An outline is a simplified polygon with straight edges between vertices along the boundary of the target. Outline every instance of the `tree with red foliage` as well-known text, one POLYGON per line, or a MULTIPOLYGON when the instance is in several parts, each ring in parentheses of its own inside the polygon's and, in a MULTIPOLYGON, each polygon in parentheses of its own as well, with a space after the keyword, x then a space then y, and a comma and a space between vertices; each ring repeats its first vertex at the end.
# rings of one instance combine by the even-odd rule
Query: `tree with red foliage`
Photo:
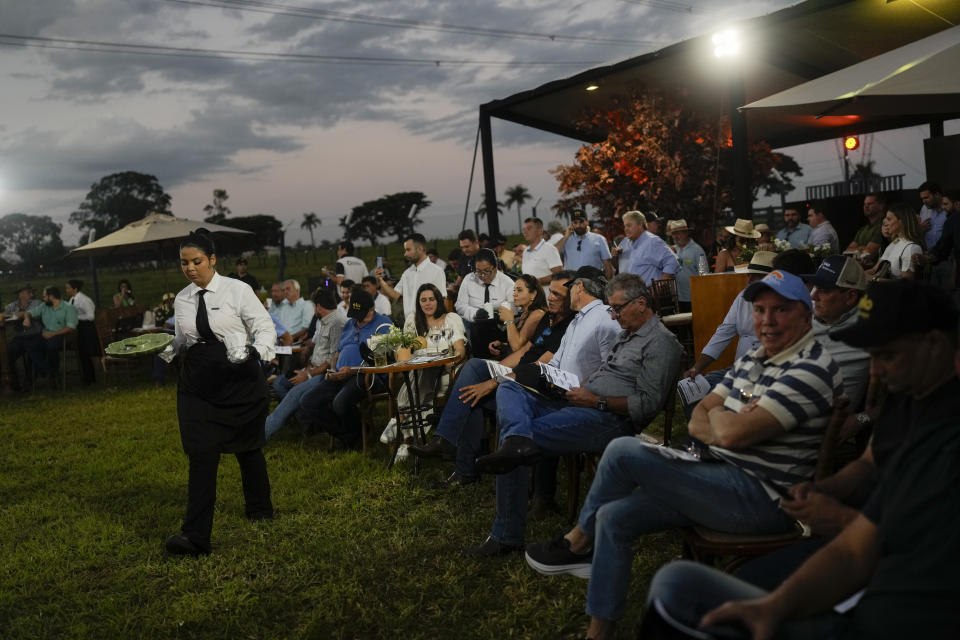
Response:
MULTIPOLYGON (((725 119, 709 124, 670 94, 647 91, 617 102, 613 109, 586 114, 576 125, 582 130, 608 131, 606 139, 597 143, 584 145, 578 150, 573 164, 559 166, 552 171, 559 183, 561 198, 553 208, 566 217, 574 210, 591 206, 609 234, 617 233, 622 228, 618 216, 631 209, 653 210, 670 219, 683 218, 699 227, 712 226, 716 212, 729 205, 732 191, 732 153, 729 122, 725 119)), ((765 142, 751 144, 750 159, 755 198, 761 186, 768 195, 793 190, 790 174, 802 175, 800 168, 790 156, 774 153, 765 142), (777 169, 779 177, 771 170, 777 169)), ((738 217, 751 217, 751 213, 736 212, 738 217)))

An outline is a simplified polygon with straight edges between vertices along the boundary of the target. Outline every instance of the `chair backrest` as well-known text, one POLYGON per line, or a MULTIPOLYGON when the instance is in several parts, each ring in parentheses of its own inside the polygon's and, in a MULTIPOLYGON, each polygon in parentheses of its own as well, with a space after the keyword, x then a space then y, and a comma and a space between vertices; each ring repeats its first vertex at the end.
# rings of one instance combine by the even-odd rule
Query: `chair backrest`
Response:
POLYGON ((849 399, 845 396, 840 396, 835 399, 830 419, 826 427, 819 451, 814 474, 814 480, 821 480, 831 475, 834 471, 835 455, 841 429, 848 415, 849 399))
POLYGON ((648 288, 650 290, 654 303, 654 309, 658 316, 662 316, 677 313, 679 307, 678 302, 677 284, 675 279, 663 279, 652 281, 648 288))

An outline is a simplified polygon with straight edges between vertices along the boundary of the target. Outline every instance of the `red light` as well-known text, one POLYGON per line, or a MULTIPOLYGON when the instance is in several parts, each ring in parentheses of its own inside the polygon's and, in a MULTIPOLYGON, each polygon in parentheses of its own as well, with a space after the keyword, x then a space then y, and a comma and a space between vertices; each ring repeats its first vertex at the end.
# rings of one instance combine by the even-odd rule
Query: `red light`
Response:
POLYGON ((844 140, 844 147, 849 151, 856 150, 859 146, 859 139, 854 136, 847 136, 844 140))

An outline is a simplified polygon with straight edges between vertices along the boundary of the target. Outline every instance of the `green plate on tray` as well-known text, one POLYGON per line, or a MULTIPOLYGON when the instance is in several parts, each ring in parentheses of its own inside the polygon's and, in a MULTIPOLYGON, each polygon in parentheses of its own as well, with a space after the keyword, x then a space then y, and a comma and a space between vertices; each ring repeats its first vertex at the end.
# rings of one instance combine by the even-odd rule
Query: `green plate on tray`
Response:
POLYGON ((164 333, 152 333, 128 338, 112 343, 105 348, 105 353, 110 356, 117 357, 136 357, 155 354, 165 349, 173 341, 174 336, 164 333))

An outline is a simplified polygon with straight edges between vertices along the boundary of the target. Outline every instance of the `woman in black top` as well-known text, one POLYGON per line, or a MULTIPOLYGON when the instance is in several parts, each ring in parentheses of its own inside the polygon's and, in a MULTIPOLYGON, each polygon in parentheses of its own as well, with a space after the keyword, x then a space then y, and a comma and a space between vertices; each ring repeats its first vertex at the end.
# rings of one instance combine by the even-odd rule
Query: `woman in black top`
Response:
POLYGON ((191 282, 175 298, 176 336, 174 342, 163 355, 168 360, 178 355, 179 371, 177 409, 183 448, 190 460, 187 510, 181 534, 166 539, 166 550, 172 554, 197 555, 209 553, 216 491, 216 476, 221 453, 234 453, 240 466, 248 520, 270 519, 273 514, 266 464, 261 448, 264 443, 264 424, 268 408, 269 397, 259 360, 273 358, 276 335, 272 321, 252 288, 242 281, 221 276, 215 271, 216 259, 214 243, 203 229, 190 235, 180 246, 180 260, 183 273, 191 282))

